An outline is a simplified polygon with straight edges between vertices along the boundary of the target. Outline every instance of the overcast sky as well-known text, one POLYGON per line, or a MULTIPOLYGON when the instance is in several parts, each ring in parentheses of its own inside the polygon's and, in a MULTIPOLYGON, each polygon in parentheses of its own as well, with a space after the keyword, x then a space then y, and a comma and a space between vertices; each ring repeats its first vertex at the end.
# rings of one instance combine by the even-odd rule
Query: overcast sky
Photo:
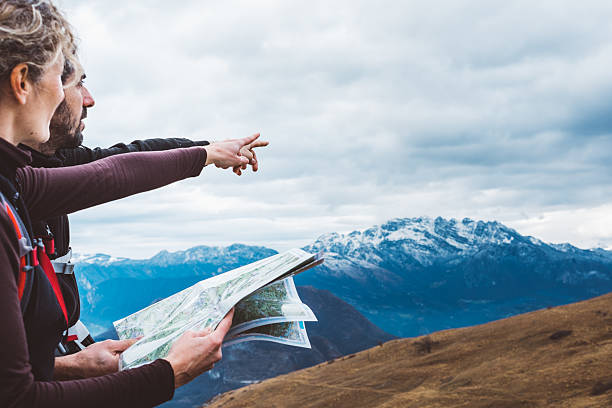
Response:
POLYGON ((524 234, 552 242, 569 242, 580 247, 612 247, 612 2, 606 1, 341 1, 160 1, 62 0, 62 4, 79 35, 88 84, 97 102, 86 121, 85 143, 92 147, 155 137, 183 137, 208 140, 242 137, 259 131, 271 146, 260 153, 261 171, 240 176, 206 167, 200 177, 72 215, 72 247, 78 252, 102 252, 120 256, 148 257, 162 249, 177 250, 197 245, 260 244, 280 250, 309 243, 322 233, 366 228, 395 217, 438 216, 500 221, 524 234))

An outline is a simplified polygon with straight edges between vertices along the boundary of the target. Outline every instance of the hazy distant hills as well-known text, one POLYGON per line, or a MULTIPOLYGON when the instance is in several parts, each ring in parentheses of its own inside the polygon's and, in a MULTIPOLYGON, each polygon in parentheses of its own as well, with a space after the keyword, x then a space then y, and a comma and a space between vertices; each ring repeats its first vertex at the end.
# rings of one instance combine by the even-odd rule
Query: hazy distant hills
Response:
POLYGON ((235 244, 228 247, 208 247, 202 246, 172 253, 162 251, 150 259, 142 260, 134 260, 123 258, 114 258, 104 254, 88 255, 79 255, 75 258, 77 279, 79 284, 82 306, 82 319, 90 324, 96 333, 108 329, 113 321, 147 306, 153 302, 177 292, 201 280, 275 254, 274 250, 262 247, 235 244))
MULTIPOLYGON (((388 332, 400 336, 411 336, 448 328, 477 324, 544 307, 586 299, 612 290, 612 253, 604 250, 582 250, 568 244, 552 245, 531 237, 524 236, 500 223, 479 221, 421 218, 393 219, 385 224, 346 234, 329 234, 322 236, 304 250, 325 252, 326 260, 323 265, 298 276, 295 283, 328 290, 354 306, 376 324, 388 332)), ((111 321, 146 306, 155 300, 169 295, 199 280, 276 253, 273 249, 235 244, 227 248, 201 246, 173 253, 163 251, 148 260, 115 259, 106 255, 84 256, 78 258, 77 276, 82 289, 83 317, 100 328, 107 328, 111 321)))
POLYGON ((362 352, 313 367, 281 376, 228 393, 214 399, 208 408, 266 407, 303 408, 327 407, 344 408, 402 407, 409 408, 467 407, 474 408, 576 408, 580 407, 601 408, 612 406, 612 294, 575 304, 537 311, 479 326, 438 332, 425 337, 395 340, 362 352))

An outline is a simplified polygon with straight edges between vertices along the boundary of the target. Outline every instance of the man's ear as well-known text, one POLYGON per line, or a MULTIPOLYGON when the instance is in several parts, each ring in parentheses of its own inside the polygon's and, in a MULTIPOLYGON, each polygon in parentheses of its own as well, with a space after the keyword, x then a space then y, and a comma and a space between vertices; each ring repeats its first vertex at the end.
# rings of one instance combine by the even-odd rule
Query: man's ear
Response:
POLYGON ((31 90, 31 85, 28 81, 29 68, 27 64, 21 63, 15 66, 11 72, 10 79, 10 88, 11 94, 15 97, 19 104, 25 105, 27 101, 27 97, 31 90))

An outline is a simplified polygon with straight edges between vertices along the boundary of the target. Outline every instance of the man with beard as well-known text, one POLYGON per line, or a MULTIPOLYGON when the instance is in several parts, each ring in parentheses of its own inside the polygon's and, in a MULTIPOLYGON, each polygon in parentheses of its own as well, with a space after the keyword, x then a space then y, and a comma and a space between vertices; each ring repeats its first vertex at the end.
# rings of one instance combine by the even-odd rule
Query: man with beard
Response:
MULTIPOLYGON (((33 222, 34 234, 44 242, 44 248, 56 273, 64 300, 70 326, 58 348, 54 374, 56 380, 61 380, 99 376, 118 371, 118 355, 137 340, 126 340, 120 341, 108 340, 96 343, 79 319, 80 311, 80 304, 77 284, 73 271, 75 266, 70 262, 71 254, 68 216, 66 214, 51 219, 33 222)), ((82 146, 84 125, 83 121, 87 116, 88 109, 93 107, 95 102, 91 94, 84 84, 85 74, 76 85, 65 88, 65 98, 56 111, 50 125, 50 137, 48 141, 36 146, 23 146, 32 153, 32 167, 65 167, 87 163, 113 155, 141 151, 157 151, 187 147, 209 145, 208 141, 193 141, 181 138, 138 140, 126 145, 121 143, 106 149, 98 148, 92 149, 82 146)), ((267 142, 256 141, 241 150, 241 155, 247 157, 253 170, 257 172, 258 164, 254 148, 267 145, 267 142)), ((75 71, 73 67, 66 65, 62 77, 65 84, 71 78, 75 71)), ((238 176, 247 167, 245 165, 232 169, 238 176)))

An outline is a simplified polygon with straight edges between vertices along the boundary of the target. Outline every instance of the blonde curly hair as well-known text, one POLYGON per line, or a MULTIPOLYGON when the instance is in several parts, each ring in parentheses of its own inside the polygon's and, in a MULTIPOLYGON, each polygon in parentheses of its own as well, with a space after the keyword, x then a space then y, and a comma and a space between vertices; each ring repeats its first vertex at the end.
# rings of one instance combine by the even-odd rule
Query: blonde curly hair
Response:
MULTIPOLYGON (((82 70, 78 57, 76 39, 72 28, 64 16, 50 0, 0 0, 0 80, 8 80, 13 69, 19 64, 24 63, 28 65, 29 71, 28 77, 34 83, 40 80, 45 68, 56 60, 61 53, 65 59, 65 65, 64 72, 68 69, 71 73, 70 77, 75 83, 81 77, 82 70)), ((72 85, 65 82, 65 86, 72 85)))

